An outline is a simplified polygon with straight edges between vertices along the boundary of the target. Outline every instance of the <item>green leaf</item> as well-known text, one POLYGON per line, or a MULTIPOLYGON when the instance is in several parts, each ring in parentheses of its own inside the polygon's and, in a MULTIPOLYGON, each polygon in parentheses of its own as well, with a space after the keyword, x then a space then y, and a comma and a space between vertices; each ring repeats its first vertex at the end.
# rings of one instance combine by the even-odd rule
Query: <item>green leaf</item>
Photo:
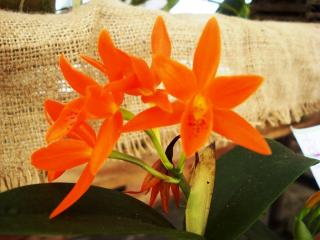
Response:
POLYGON ((238 237, 246 231, 256 222, 259 217, 268 207, 287 187, 291 183, 310 167, 319 161, 298 155, 275 141, 270 140, 268 141, 273 153, 271 156, 263 156, 240 147, 237 147, 223 156, 217 161, 216 180, 206 233, 205 236, 209 239, 230 240, 238 237))
POLYGON ((170 9, 174 7, 179 1, 180 0, 167 0, 167 4, 161 9, 165 11, 170 11, 170 9))
POLYGON ((296 219, 294 229, 294 239, 297 240, 312 240, 314 239, 312 235, 307 227, 303 221, 299 219, 296 219))
POLYGON ((214 186, 214 180, 216 164, 215 153, 215 146, 216 145, 212 144, 201 152, 194 169, 190 181, 190 192, 189 197, 187 203, 185 214, 185 220, 186 230, 203 236, 206 229, 210 207, 214 186))
MULTIPOLYGON (((266 226, 260 221, 258 221, 243 235, 242 239, 249 240, 281 240, 281 238, 275 233, 266 226)), ((240 240, 239 238, 238 240, 240 240)))
POLYGON ((31 185, 14 189, 0 194, 0 235, 7 234, 23 235, 28 234, 90 235, 105 235, 109 236, 118 235, 130 235, 143 234, 149 236, 160 236, 164 239, 204 239, 195 235, 176 230, 163 216, 145 204, 127 195, 114 191, 98 187, 91 187, 87 193, 75 204, 69 210, 52 220, 48 219, 49 214, 66 195, 71 189, 74 184, 60 183, 53 183, 51 184, 43 184, 31 185))

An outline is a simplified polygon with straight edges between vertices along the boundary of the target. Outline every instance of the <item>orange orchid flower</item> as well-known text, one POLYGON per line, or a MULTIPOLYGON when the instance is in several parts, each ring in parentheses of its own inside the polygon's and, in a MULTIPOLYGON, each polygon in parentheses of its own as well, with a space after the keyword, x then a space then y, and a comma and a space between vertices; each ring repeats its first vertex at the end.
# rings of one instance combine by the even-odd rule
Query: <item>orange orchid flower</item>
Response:
MULTIPOLYGON (((66 170, 87 163, 87 164, 79 179, 73 188, 61 203, 56 208, 51 214, 49 218, 53 218, 63 212, 78 200, 89 188, 96 174, 101 167, 106 158, 111 154, 113 148, 121 133, 122 121, 122 117, 120 111, 112 117, 106 119, 101 126, 97 137, 93 146, 87 142, 88 139, 86 130, 81 134, 83 128, 79 128, 70 133, 67 137, 51 143, 47 146, 36 151, 32 154, 32 164, 38 168, 50 172, 52 179, 60 175, 66 170)), ((95 139, 95 136, 91 136, 91 139, 95 139)))
POLYGON ((60 214, 76 202, 89 188, 97 172, 100 168, 105 160, 111 153, 114 145, 120 135, 119 126, 122 121, 122 117, 120 113, 116 113, 114 117, 106 119, 102 125, 99 131, 96 143, 94 147, 88 145, 85 141, 71 138, 67 138, 59 140, 48 145, 48 147, 44 147, 33 153, 32 158, 32 164, 38 168, 41 169, 52 172, 52 174, 56 174, 85 163, 87 164, 79 179, 67 196, 63 200, 54 210, 49 217, 53 218, 60 214))
POLYGON ((165 111, 158 107, 153 107, 142 112, 130 121, 124 126, 124 131, 131 131, 142 130, 181 123, 180 132, 183 149, 188 157, 195 153, 208 139, 212 130, 228 138, 234 142, 245 147, 262 154, 271 154, 270 148, 259 132, 236 113, 231 110, 248 98, 260 85, 263 79, 259 76, 254 75, 228 76, 215 77, 220 57, 220 33, 218 24, 215 18, 211 18, 208 22, 201 36, 195 52, 192 70, 179 63, 164 56, 158 55, 154 57, 154 66, 158 76, 164 84, 166 91, 178 99, 172 105, 173 111, 172 113, 165 111))
MULTIPOLYGON (((105 85, 105 89, 116 91, 125 92, 131 95, 141 96, 142 101, 146 103, 152 103, 167 111, 171 111, 171 106, 169 101, 167 92, 162 89, 157 89, 157 87, 160 83, 159 78, 155 73, 153 63, 150 69, 144 60, 127 54, 116 47, 113 42, 109 34, 106 30, 101 30, 98 41, 98 50, 102 63, 88 56, 82 55, 82 58, 90 64, 98 69, 106 75, 109 79, 110 83, 105 85)), ((159 16, 154 25, 151 42, 152 53, 155 54, 170 57, 171 53, 171 43, 163 19, 159 16)))
MULTIPOLYGON (((86 122, 82 122, 84 123, 80 124, 75 128, 71 131, 69 133, 66 137, 74 139, 83 140, 87 144, 92 147, 93 147, 96 141, 96 135, 94 130, 86 122)), ((49 99, 45 101, 44 105, 46 117, 49 124, 52 125, 58 118, 65 106, 65 105, 56 101, 49 99)), ((65 171, 59 171, 47 170, 48 172, 48 181, 51 182, 61 176, 64 172, 65 171)))
POLYGON ((80 94, 80 96, 66 104, 56 120, 50 127, 47 132, 46 139, 48 143, 61 139, 79 125, 81 125, 85 120, 90 119, 111 117, 113 115, 119 110, 119 106, 123 100, 123 93, 119 92, 117 93, 104 90, 102 86, 98 84, 95 80, 74 68, 71 65, 63 55, 60 56, 60 68, 66 80, 73 89, 80 94))
MULTIPOLYGON (((177 208, 179 207, 180 195, 179 186, 176 184, 167 183, 160 179, 155 177, 149 173, 145 176, 145 177, 143 182, 139 191, 128 191, 125 193, 134 194, 144 193, 146 194, 150 192, 151 190, 151 193, 149 203, 150 206, 153 206, 158 195, 160 193, 162 208, 164 213, 168 213, 169 197, 170 188, 175 199, 175 203, 177 208)), ((158 171, 167 175, 169 174, 167 169, 165 168, 160 160, 158 160, 151 166, 158 171)))

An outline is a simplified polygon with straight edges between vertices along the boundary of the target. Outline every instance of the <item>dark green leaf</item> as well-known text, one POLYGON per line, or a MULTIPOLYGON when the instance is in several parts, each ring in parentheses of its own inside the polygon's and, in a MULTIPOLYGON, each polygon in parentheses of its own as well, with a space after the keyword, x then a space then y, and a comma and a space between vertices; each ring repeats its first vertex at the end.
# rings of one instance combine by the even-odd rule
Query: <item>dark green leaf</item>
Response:
POLYGON ((179 1, 180 0, 167 0, 167 4, 161 9, 165 11, 170 11, 170 9, 174 7, 179 1))
POLYGON ((144 3, 148 1, 149 0, 132 0, 131 3, 133 5, 139 5, 144 3))
POLYGON ((53 220, 48 219, 49 214, 66 195, 71 189, 74 184, 59 183, 45 184, 31 185, 11 190, 0 194, 0 234, 41 234, 86 235, 91 234, 107 235, 111 236, 116 235, 131 235, 140 234, 161 236, 164 239, 203 239, 195 235, 175 230, 171 224, 161 215, 151 208, 143 203, 131 197, 121 193, 98 187, 91 187, 87 193, 75 204, 67 211, 53 220))
POLYGON ((315 160, 306 158, 291 151, 277 142, 270 140, 269 143, 273 153, 271 156, 266 156, 260 155, 240 147, 237 147, 223 156, 217 161, 216 180, 212 203, 210 211, 206 234, 205 236, 209 239, 229 240, 235 239, 246 231, 259 217, 268 207, 286 188, 291 183, 311 166, 318 162, 315 160))
MULTIPOLYGON (((243 239, 250 240, 281 240, 281 238, 272 231, 260 221, 258 221, 244 234, 243 239)), ((239 238, 238 240, 240 240, 239 238)))

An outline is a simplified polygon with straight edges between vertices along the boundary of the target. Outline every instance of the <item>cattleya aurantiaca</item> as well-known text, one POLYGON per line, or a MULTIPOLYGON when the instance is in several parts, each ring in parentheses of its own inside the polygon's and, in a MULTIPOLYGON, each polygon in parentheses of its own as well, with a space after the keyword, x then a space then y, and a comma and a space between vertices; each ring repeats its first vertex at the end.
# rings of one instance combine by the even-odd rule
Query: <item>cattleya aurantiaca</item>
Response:
POLYGON ((179 184, 182 189, 182 179, 178 173, 182 173, 184 164, 175 165, 167 157, 159 142, 159 138, 153 129, 180 123, 180 133, 183 152, 188 158, 196 152, 207 142, 212 130, 240 145, 262 154, 271 154, 270 148, 259 132, 236 113, 232 109, 246 100, 261 84, 263 80, 260 76, 254 75, 228 76, 215 76, 218 68, 220 57, 220 33, 216 18, 211 18, 205 26, 195 51, 192 70, 171 58, 171 45, 168 33, 162 18, 158 17, 153 28, 151 39, 152 61, 150 66, 142 59, 128 54, 115 46, 107 30, 101 30, 98 41, 98 52, 102 62, 87 56, 80 56, 87 62, 102 72, 108 80, 103 86, 87 75, 74 68, 62 54, 60 58, 60 68, 65 79, 74 90, 79 93, 79 97, 64 104, 51 100, 45 100, 45 111, 50 126, 46 134, 47 146, 35 151, 32 156, 33 165, 48 172, 49 181, 53 181, 67 170, 82 164, 86 165, 78 181, 70 192, 51 214, 50 218, 57 216, 77 201, 89 188, 95 176, 107 158, 114 158, 124 160, 138 165, 148 171, 139 192, 151 192, 150 204, 153 204, 159 192, 162 200, 163 211, 167 212, 169 193, 171 189, 178 207, 179 201, 179 184), (140 131, 144 130, 150 136, 159 155, 160 159, 151 166, 136 158, 123 153, 112 151, 122 132, 140 131), (135 116, 128 111, 120 108, 125 94, 141 97, 142 101, 152 106, 135 116), (98 119, 103 120, 97 135, 86 121, 98 119), (124 126, 123 118, 128 121, 124 126), (162 82, 163 88, 158 87, 162 82))

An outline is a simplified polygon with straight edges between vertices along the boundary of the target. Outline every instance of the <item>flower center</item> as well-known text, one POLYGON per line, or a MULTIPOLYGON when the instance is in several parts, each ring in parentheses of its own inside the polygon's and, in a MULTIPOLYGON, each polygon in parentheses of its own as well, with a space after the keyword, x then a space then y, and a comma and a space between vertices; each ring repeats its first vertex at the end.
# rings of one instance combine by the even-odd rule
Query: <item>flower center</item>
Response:
POLYGON ((207 113, 208 107, 208 103, 204 96, 199 94, 195 96, 192 103, 192 107, 193 117, 195 121, 197 121, 203 119, 203 116, 207 113))

